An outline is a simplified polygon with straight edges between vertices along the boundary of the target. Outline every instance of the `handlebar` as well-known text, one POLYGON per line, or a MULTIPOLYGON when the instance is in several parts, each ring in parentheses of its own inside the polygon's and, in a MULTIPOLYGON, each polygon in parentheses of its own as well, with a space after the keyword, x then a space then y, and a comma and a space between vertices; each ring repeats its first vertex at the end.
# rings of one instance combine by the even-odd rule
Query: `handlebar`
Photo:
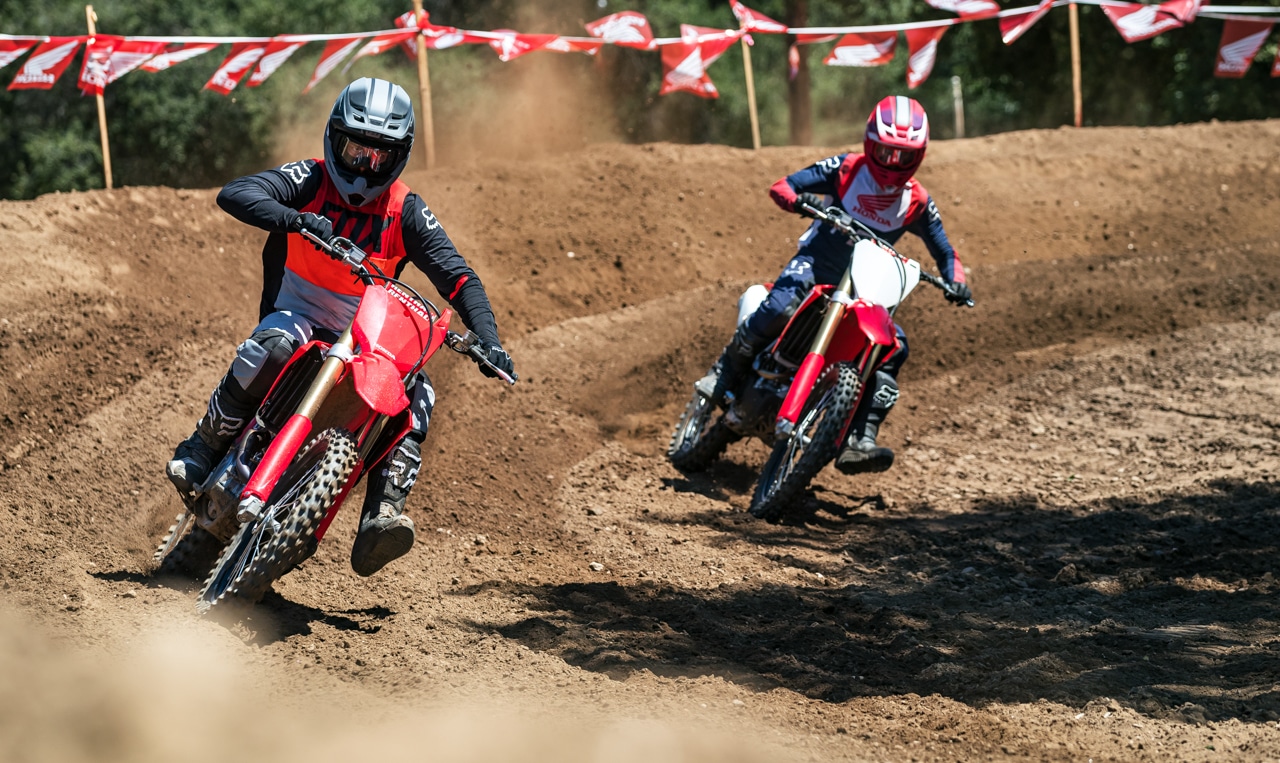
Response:
MULTIPOLYGON (((406 289, 438 317, 439 311, 411 287, 395 278, 386 276, 378 267, 368 260, 367 255, 348 238, 334 237, 327 241, 304 227, 299 233, 324 253, 350 267, 353 273, 369 284, 382 280, 406 289), (377 277, 369 273, 368 268, 372 268, 377 277)), ((470 331, 461 335, 448 330, 445 342, 451 349, 471 357, 478 363, 491 369, 498 377, 512 386, 519 379, 515 373, 508 374, 489 361, 479 343, 479 337, 470 331)))
MULTIPOLYGON (((895 252, 891 244, 863 223, 854 219, 841 209, 834 207, 823 210, 808 204, 797 204, 797 211, 827 223, 837 230, 855 238, 871 239, 895 252)), ((940 277, 921 271, 920 276, 922 280, 940 289, 948 296, 953 294, 951 285, 940 277)), ((963 304, 971 309, 975 304, 973 299, 967 299, 963 304)))
POLYGON ((511 385, 515 384, 518 380, 518 375, 514 373, 509 374, 490 362, 479 342, 479 337, 473 332, 469 330, 462 335, 452 331, 447 332, 445 343, 453 350, 469 356, 478 363, 491 369, 497 377, 511 385))

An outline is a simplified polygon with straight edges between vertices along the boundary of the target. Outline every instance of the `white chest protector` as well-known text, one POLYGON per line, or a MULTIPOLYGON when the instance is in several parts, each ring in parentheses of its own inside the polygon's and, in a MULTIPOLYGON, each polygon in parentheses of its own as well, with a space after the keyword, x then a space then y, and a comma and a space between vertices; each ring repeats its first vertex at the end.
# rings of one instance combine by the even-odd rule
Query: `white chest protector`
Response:
POLYGON ((867 166, 863 164, 857 171, 848 190, 840 201, 844 209, 855 219, 881 233, 886 233, 904 228, 910 211, 914 181, 909 181, 906 186, 898 189, 887 189, 877 184, 867 166))

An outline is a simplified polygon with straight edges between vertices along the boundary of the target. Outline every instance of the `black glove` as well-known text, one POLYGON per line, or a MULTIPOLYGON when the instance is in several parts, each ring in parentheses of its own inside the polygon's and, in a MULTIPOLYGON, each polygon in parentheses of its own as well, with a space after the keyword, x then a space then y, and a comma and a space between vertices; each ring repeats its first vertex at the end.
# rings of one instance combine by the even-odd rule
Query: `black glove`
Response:
MULTIPOLYGON (((292 232, 299 232, 305 229, 318 237, 327 244, 334 236, 333 223, 325 217, 309 212, 298 214, 289 227, 292 232)), ((320 247, 311 242, 318 251, 320 247)))
POLYGON ((944 294, 947 300, 958 305, 963 305, 972 299, 972 292, 970 288, 966 283, 960 282, 947 282, 944 294))
MULTIPOLYGON (((514 374, 513 362, 509 354, 499 345, 495 343, 483 347, 481 351, 485 358, 492 364, 510 376, 514 374)), ((478 363, 480 372, 489 378, 497 378, 497 374, 488 366, 482 363, 478 363)))
POLYGON ((801 205, 806 205, 820 210, 824 208, 824 201, 823 197, 809 192, 799 193, 793 207, 794 211, 802 215, 812 217, 801 205))

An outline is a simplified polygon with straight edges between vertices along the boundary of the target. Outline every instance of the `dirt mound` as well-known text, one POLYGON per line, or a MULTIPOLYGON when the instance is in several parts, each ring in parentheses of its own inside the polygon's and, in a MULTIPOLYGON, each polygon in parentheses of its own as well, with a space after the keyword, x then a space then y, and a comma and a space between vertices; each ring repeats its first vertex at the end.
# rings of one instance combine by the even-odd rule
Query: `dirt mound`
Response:
MULTIPOLYGON (((659 756, 742 757, 739 743, 697 741, 711 727, 739 740, 767 740, 803 757, 944 760, 1003 752, 1045 759, 1272 758, 1280 749, 1263 725, 1280 719, 1274 685, 1276 510, 1280 275, 1279 122, 1035 132, 936 144, 922 173, 970 270, 979 307, 957 311, 923 289, 897 315, 912 340, 902 402, 884 432, 900 459, 892 473, 855 481, 824 472, 792 523, 763 525, 743 513, 763 448, 740 442, 710 474, 686 478, 660 456, 688 388, 725 341, 737 292, 777 273, 805 224, 776 210, 763 192, 778 176, 823 156, 823 150, 597 145, 569 156, 462 166, 408 175, 484 279, 523 380, 503 390, 451 355, 432 362, 440 400, 411 507, 422 541, 411 557, 367 581, 346 566, 355 513, 345 512, 315 558, 286 578, 248 620, 228 627, 194 618, 190 595, 150 578, 150 549, 179 507, 160 466, 203 409, 204 399, 256 318, 262 236, 219 213, 210 190, 127 189, 0 203, 6 277, 0 301, 0 579, 8 606, 90 665, 125 653, 138 634, 170 622, 217 644, 186 650, 174 666, 207 649, 259 676, 238 690, 262 703, 285 703, 302 717, 337 697, 373 715, 393 703, 433 730, 450 727, 434 709, 459 700, 537 709, 606 730, 564 740, 562 759, 668 738, 659 756), (653 719, 657 725, 613 734, 615 719, 653 719)), ((86 673, 59 673, 62 657, 31 657, 5 626, 0 656, 51 686, 5 733, 15 753, 54 755, 45 733, 90 705, 65 697, 86 673)), ((106 718, 123 743, 79 758, 165 758, 176 742, 141 722, 160 706, 139 699, 106 718)), ((280 733, 304 754, 339 748, 369 728, 298 721, 280 733)), ((511 720, 512 737, 556 749, 534 715, 511 720)), ((505 754, 464 734, 451 760, 505 754)), ((169 696, 171 705, 206 706, 203 689, 169 696)), ((93 690, 108 694, 126 679, 107 670, 93 690)))

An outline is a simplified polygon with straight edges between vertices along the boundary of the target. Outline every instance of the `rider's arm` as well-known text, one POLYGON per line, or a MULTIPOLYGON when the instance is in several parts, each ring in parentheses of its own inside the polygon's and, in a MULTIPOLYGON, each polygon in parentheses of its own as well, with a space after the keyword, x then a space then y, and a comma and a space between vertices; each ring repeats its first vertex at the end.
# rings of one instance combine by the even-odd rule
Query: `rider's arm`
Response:
POLYGON ((921 238, 936 262, 941 276, 948 281, 962 283, 966 282, 964 269, 956 251, 950 243, 946 234, 936 205, 930 196, 920 191, 923 200, 919 205, 919 211, 905 228, 921 238))
POLYGON ((406 197, 402 214, 403 235, 408 259, 429 278, 435 288, 456 310, 467 327, 476 332, 484 345, 500 345, 496 323, 490 303, 481 281, 461 256, 437 219, 419 196, 411 193, 406 197))
POLYGON ((322 173, 314 171, 317 166, 314 160, 304 160, 252 175, 241 177, 229 182, 218 195, 217 202, 222 209, 241 222, 272 232, 287 232, 298 214, 297 210, 303 207, 315 197, 322 180, 322 173))
POLYGON ((837 179, 839 170, 847 155, 841 154, 820 161, 779 180, 769 190, 770 196, 779 207, 788 212, 796 212, 794 207, 798 193, 806 192, 832 196, 837 195, 837 179))

